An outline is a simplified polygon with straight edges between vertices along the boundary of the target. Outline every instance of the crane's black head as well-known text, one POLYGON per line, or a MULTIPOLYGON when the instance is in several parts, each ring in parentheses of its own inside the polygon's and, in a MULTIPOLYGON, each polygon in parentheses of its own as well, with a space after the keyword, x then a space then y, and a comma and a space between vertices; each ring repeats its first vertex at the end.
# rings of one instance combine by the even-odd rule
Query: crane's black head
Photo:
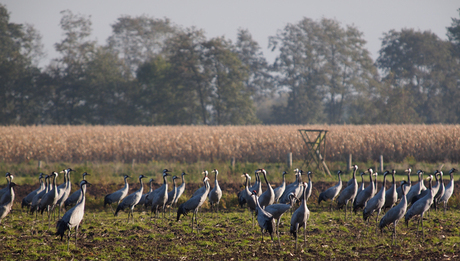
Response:
POLYGON ((343 173, 341 172, 343 171, 339 170, 337 171, 337 175, 339 175, 343 173))
POLYGON ((167 169, 165 169, 164 168, 163 173, 171 172, 167 169))
POLYGON ((285 175, 288 173, 285 171, 284 170, 282 174, 285 175))
POLYGON ((183 171, 181 175, 188 175, 184 172, 183 171))
POLYGON ((177 176, 173 176, 172 179, 175 180, 173 179, 178 179, 178 177, 177 176))
POLYGON ((145 178, 147 176, 141 175, 140 174, 139 179, 145 178))
POLYGON ((124 179, 126 179, 130 177, 128 175, 124 175, 124 179))
POLYGON ((82 175, 84 176, 91 175, 89 174, 86 172, 85 171, 82 175))
POLYGON ((90 186, 93 184, 91 184, 86 180, 82 180, 80 183, 80 187, 84 185, 90 186))
POLYGON ((11 175, 8 171, 5 175, 5 177, 9 177, 11 175))

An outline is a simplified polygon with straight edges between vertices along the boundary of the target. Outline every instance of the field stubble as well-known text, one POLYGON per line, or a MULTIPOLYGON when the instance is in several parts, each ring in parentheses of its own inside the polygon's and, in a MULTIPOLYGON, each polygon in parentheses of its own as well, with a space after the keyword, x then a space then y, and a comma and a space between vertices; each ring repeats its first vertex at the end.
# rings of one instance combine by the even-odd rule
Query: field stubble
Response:
MULTIPOLYGON (((353 215, 352 219, 345 220, 343 211, 328 212, 328 202, 320 206, 316 204, 318 193, 334 183, 328 182, 315 182, 312 195, 308 205, 311 213, 307 228, 307 244, 298 252, 294 253, 294 240, 289 234, 290 213, 284 216, 281 228, 281 248, 272 245, 268 235, 264 236, 265 242, 260 243, 260 231, 258 227, 252 229, 249 211, 237 207, 236 193, 241 189, 240 184, 221 184, 224 192, 222 211, 218 217, 209 211, 207 203, 200 211, 198 218, 198 233, 190 233, 190 215, 183 217, 176 223, 174 209, 170 217, 167 213, 167 219, 151 219, 148 212, 142 212, 137 207, 134 223, 126 223, 127 213, 120 213, 118 217, 113 217, 109 208, 103 209, 102 200, 106 190, 112 189, 110 184, 88 187, 88 198, 85 216, 78 238, 78 247, 74 245, 73 230, 69 252, 66 251, 67 244, 54 235, 54 221, 49 230, 47 220, 40 217, 35 222, 34 217, 21 212, 19 201, 34 186, 19 186, 17 192, 17 198, 13 213, 5 219, 0 230, 0 254, 3 260, 31 259, 42 260, 53 260, 72 258, 79 260, 150 260, 154 259, 169 260, 186 260, 207 259, 222 260, 261 259, 265 260, 318 259, 356 260, 369 259, 415 260, 424 259, 458 259, 460 255, 460 238, 459 183, 456 184, 456 193, 450 203, 450 210, 444 215, 442 211, 431 211, 424 221, 425 237, 415 237, 415 221, 411 221, 408 229, 402 222, 397 227, 398 236, 396 246, 391 246, 391 230, 385 230, 383 234, 377 233, 372 220, 369 226, 362 221, 361 215, 353 215)), ((188 184, 184 201, 200 184, 188 184)), ((298 243, 304 243, 301 236, 298 243)), ((138 188, 134 184, 130 190, 138 188)))

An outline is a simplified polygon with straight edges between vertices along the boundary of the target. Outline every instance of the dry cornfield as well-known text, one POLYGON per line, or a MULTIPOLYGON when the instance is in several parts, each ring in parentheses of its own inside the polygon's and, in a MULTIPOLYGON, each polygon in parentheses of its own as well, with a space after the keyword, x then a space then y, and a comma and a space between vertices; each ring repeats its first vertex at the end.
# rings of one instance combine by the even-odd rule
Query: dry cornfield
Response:
POLYGON ((137 162, 160 161, 174 161, 187 162, 236 159, 251 162, 285 162, 287 152, 292 152, 294 161, 302 159, 305 152, 305 146, 298 129, 327 129, 327 160, 336 161, 344 161, 351 152, 354 161, 364 162, 378 159, 380 155, 384 155, 386 161, 402 162, 408 156, 418 161, 435 162, 458 162, 460 158, 460 125, 286 125, 272 126, 256 125, 254 126, 156 126, 152 127, 136 126, 8 126, 0 127, 0 156, 3 161, 11 163, 33 160, 41 160, 49 162, 74 162, 93 161, 108 162, 112 161, 131 162, 134 158, 137 162))

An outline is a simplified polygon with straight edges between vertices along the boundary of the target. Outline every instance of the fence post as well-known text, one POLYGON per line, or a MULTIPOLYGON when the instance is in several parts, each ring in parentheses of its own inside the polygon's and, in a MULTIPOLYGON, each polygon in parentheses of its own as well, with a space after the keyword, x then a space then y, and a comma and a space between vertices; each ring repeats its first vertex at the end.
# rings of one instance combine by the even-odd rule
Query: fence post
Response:
POLYGON ((132 160, 132 170, 134 170, 135 162, 137 160, 133 159, 132 160))
POLYGON ((38 169, 39 171, 42 167, 42 162, 40 159, 38 162, 38 169))
POLYGON ((380 172, 383 173, 384 169, 384 164, 383 155, 380 155, 380 172))
POLYGON ((236 161, 235 157, 232 157, 231 162, 232 170, 234 170, 236 162, 236 161))
POLYGON ((288 169, 291 169, 292 167, 292 152, 289 152, 287 155, 287 165, 288 169))

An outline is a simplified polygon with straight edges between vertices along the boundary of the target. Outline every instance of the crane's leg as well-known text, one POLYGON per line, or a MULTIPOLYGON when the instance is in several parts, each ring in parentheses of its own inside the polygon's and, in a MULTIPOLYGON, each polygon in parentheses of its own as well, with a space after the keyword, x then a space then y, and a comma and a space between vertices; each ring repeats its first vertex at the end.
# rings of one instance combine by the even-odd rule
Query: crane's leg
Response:
POLYGON ((69 246, 70 242, 71 230, 69 226, 68 228, 69 232, 68 233, 68 238, 67 242, 68 240, 67 251, 69 251, 69 246))
POLYGON ((78 229, 79 225, 77 223, 77 226, 75 228, 76 232, 75 230, 75 247, 77 247, 77 239, 78 229))
POLYGON ((263 243, 263 228, 261 228, 261 243, 263 243))
POLYGON ((304 225, 304 247, 306 247, 306 230, 307 222, 305 222, 304 225))
POLYGON ((423 222, 423 217, 424 213, 422 213, 421 216, 421 221, 420 219, 421 225, 422 238, 423 237, 424 237, 423 222))
POLYGON ((345 221, 347 218, 347 208, 348 202, 347 200, 345 207, 345 221))
POLYGON ((296 230, 295 241, 295 252, 297 252, 298 236, 299 225, 297 222, 296 226, 296 230))
POLYGON ((447 201, 444 201, 444 214, 446 214, 447 205, 447 201))

